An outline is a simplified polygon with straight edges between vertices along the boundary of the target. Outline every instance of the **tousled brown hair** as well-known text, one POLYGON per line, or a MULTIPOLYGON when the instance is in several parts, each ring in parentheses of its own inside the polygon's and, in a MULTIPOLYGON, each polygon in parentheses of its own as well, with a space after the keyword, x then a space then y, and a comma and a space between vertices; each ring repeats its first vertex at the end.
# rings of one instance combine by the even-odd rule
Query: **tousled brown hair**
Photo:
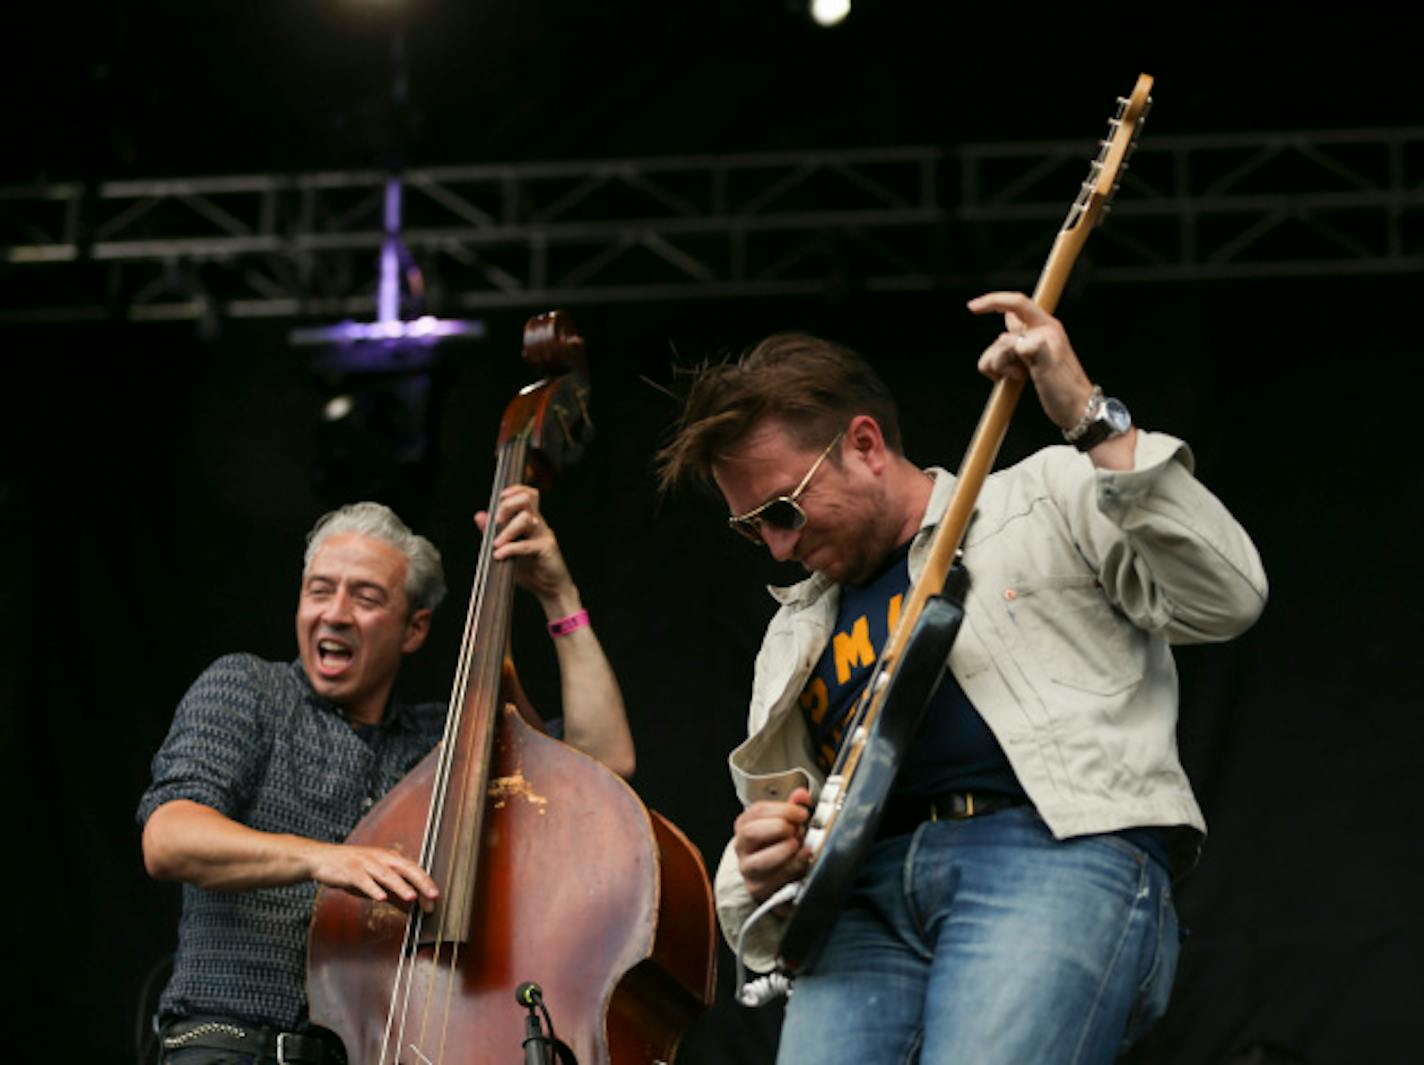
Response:
POLYGON ((656 455, 659 483, 664 490, 689 478, 710 483, 713 463, 731 452, 763 419, 775 418, 806 448, 821 448, 858 413, 875 417, 888 449, 902 454, 897 408, 889 390, 864 360, 848 348, 805 333, 786 332, 769 336, 735 361, 705 366, 693 372, 681 416, 670 440, 656 455))

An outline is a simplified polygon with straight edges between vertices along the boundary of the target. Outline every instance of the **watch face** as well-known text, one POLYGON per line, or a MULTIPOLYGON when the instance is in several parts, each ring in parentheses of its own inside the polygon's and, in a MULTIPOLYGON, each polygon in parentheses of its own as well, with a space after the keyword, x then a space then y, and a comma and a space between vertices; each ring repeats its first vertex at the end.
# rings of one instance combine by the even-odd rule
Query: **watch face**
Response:
POLYGON ((1119 400, 1115 398, 1110 398, 1105 401, 1102 417, 1109 425, 1114 435, 1119 435, 1127 432, 1131 426, 1131 416, 1126 406, 1119 400))

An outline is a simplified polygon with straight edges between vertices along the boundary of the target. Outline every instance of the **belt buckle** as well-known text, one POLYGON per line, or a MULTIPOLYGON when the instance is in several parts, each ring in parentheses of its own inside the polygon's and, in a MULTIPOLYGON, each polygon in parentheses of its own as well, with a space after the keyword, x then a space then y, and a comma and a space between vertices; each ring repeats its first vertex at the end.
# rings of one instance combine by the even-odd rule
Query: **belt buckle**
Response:
POLYGON ((933 798, 929 800, 929 821, 968 819, 974 817, 976 812, 974 796, 973 792, 967 791, 962 793, 950 793, 955 801, 948 803, 945 808, 941 808, 939 801, 933 798))
POLYGON ((976 812, 973 792, 967 791, 960 793, 950 793, 948 802, 943 810, 939 810, 936 802, 936 810, 940 819, 949 820, 962 820, 974 817, 976 812))
POLYGON ((277 1034, 276 1045, 276 1059, 279 1065, 291 1065, 286 1055, 286 1047, 285 1040, 292 1034, 284 1031, 277 1034))

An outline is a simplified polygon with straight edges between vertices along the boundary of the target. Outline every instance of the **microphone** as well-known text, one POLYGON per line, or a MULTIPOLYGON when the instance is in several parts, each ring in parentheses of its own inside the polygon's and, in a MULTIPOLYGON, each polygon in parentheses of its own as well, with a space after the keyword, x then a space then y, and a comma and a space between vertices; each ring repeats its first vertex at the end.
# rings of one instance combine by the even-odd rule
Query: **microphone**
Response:
POLYGON ((537 983, 526 981, 518 986, 515 991, 516 1002, 529 1010, 525 1020, 525 1037, 523 1043, 525 1065, 550 1065, 549 1051, 550 1039, 544 1034, 539 1018, 539 1011, 543 1006, 542 991, 537 983))

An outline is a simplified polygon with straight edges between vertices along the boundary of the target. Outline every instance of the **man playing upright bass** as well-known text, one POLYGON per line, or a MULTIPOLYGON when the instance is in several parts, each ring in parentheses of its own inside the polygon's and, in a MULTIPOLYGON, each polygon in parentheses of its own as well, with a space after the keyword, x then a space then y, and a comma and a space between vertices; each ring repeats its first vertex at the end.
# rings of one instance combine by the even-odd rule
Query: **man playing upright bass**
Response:
MULTIPOLYGON (((160 1000, 164 1062, 177 1065, 243 1061, 344 1061, 340 1044, 307 1026, 306 936, 318 884, 431 909, 439 888, 417 862, 391 849, 344 844, 356 822, 442 738, 446 704, 407 704, 392 694, 403 659, 421 647, 445 590, 439 552, 380 503, 357 503, 326 514, 309 533, 296 616, 298 660, 279 664, 242 653, 219 658, 196 680, 178 707, 171 730, 153 761, 153 779, 139 806, 145 865, 155 878, 183 881, 183 908, 172 976, 160 1000)), ((515 560, 517 580, 535 594, 548 617, 561 671, 564 739, 624 775, 632 773, 634 753, 620 691, 532 488, 518 484, 503 492, 496 514, 495 558, 515 560)))

